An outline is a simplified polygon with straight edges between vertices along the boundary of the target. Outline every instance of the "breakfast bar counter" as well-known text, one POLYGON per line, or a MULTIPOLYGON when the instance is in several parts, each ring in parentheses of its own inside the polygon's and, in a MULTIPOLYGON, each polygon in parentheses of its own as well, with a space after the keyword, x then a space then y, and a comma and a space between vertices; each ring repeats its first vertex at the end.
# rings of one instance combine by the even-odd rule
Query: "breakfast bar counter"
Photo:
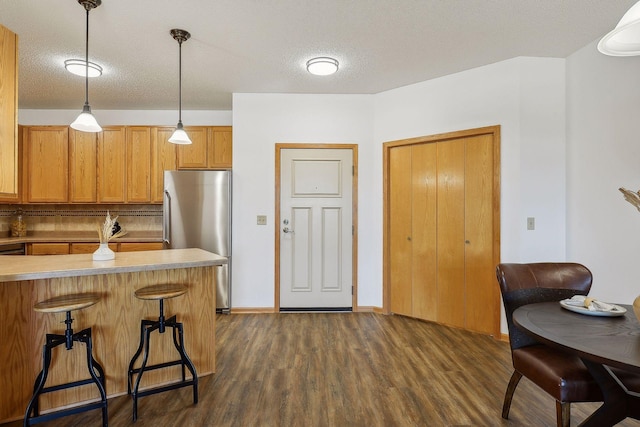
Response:
MULTIPOLYGON (((42 348, 47 333, 59 333, 64 330, 64 313, 42 313, 32 310, 35 303, 54 297, 78 293, 100 294, 101 300, 96 304, 83 310, 72 312, 75 331, 91 327, 93 332, 93 351, 95 359, 105 368, 107 396, 127 394, 127 365, 138 347, 141 319, 158 319, 158 306, 156 302, 137 300, 133 291, 142 287, 161 283, 182 284, 189 289, 185 295, 165 301, 166 316, 176 315, 184 325, 186 349, 200 376, 215 373, 215 311, 216 307, 214 277, 216 267, 227 263, 226 258, 200 249, 175 249, 166 250, 116 253, 115 260, 95 262, 90 254, 34 256, 0 256, 0 369, 0 423, 22 418, 33 389, 33 383, 42 366, 42 348)), ((55 349, 47 384, 52 385, 87 377, 84 349, 73 350, 55 349)), ((99 398, 95 387, 84 386, 42 395, 41 410, 72 406, 99 398)), ((175 359, 172 337, 168 334, 154 336, 149 364, 175 359)), ((141 388, 171 382, 180 378, 180 367, 151 371, 145 375, 141 388)))

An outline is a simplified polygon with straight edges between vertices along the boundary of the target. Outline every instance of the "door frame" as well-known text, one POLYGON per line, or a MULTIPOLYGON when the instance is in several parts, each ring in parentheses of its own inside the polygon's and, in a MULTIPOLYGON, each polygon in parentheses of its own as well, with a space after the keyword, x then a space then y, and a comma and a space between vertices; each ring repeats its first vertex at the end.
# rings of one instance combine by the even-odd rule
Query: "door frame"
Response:
MULTIPOLYGON (((395 147, 428 143, 442 142, 449 140, 491 134, 494 141, 493 159, 494 163, 493 180, 493 259, 496 266, 500 263, 500 203, 501 199, 500 186, 500 125, 463 130, 445 133, 393 141, 383 143, 383 307, 382 311, 386 314, 391 314, 390 300, 391 296, 390 281, 390 237, 389 233, 390 223, 389 214, 390 204, 390 167, 389 162, 391 149, 395 147)), ((500 313, 498 313, 496 323, 493 327, 495 337, 500 337, 500 313)), ((493 294, 497 302, 496 307, 500 308, 500 293, 499 295, 497 282, 493 294)))
POLYGON ((357 144, 301 143, 275 143, 275 203, 274 228, 275 260, 274 270, 275 274, 274 281, 275 285, 274 294, 274 308, 275 312, 280 312, 280 223, 281 214, 280 210, 281 200, 281 150, 288 149, 311 149, 315 150, 330 149, 348 149, 352 150, 353 167, 352 184, 352 223, 353 227, 352 240, 352 312, 358 311, 357 306, 357 251, 358 233, 357 218, 358 196, 357 192, 358 186, 358 156, 358 148, 357 144))

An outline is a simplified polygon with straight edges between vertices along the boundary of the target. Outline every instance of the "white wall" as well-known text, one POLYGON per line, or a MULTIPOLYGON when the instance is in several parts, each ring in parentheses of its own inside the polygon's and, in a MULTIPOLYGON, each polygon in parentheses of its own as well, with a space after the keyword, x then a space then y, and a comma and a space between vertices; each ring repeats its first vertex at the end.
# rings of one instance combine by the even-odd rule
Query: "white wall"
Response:
POLYGON ((367 245, 369 235, 380 236, 380 224, 375 221, 375 213, 369 204, 379 177, 373 172, 376 167, 372 134, 372 97, 365 95, 302 95, 270 94, 233 94, 234 151, 233 156, 234 185, 233 204, 233 278, 232 307, 274 307, 274 271, 275 147, 275 143, 341 143, 358 144, 359 232, 361 238, 358 249, 358 304, 364 306, 381 305, 381 295, 379 291, 381 264, 380 252, 376 248, 367 245), (268 215, 267 226, 256 226, 256 215, 268 215))
POLYGON ((636 296, 640 295, 640 276, 637 268, 640 255, 640 212, 624 200, 617 188, 624 187, 636 192, 640 187, 640 57, 609 57, 598 53, 595 42, 567 57, 567 119, 568 123, 567 202, 567 259, 585 264, 594 274, 593 295, 607 301, 631 304, 636 296))

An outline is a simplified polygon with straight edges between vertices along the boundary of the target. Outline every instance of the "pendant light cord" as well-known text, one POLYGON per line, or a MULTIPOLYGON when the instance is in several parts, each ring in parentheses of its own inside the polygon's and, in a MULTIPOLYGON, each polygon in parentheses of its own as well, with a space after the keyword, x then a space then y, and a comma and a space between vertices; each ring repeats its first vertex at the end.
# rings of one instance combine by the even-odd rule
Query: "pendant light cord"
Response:
POLYGON ((183 123, 181 121, 181 109, 182 111, 181 102, 182 97, 181 94, 181 85, 182 87, 181 78, 182 71, 181 73, 182 65, 181 67, 182 62, 181 57, 181 53, 182 39, 178 39, 179 45, 179 123, 183 123))
POLYGON ((89 33, 89 12, 90 8, 85 4, 86 14, 86 29, 85 52, 85 105, 89 106, 88 97, 88 84, 89 78, 88 79, 89 66, 88 55, 89 33))

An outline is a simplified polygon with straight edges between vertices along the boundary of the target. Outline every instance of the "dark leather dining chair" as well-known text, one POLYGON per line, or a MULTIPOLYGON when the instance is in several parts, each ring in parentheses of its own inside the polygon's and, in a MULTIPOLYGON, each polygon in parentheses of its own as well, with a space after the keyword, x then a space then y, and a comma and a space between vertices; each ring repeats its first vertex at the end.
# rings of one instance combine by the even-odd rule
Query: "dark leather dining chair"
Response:
MULTIPOLYGON (((555 349, 540 343, 516 327, 513 322, 512 315, 515 309, 526 304, 561 300, 576 295, 587 295, 592 285, 592 275, 589 269, 579 263, 535 263, 531 264, 498 264, 496 271, 507 319, 512 359, 514 369, 505 394, 502 413, 502 418, 507 419, 515 389, 523 375, 556 399, 556 414, 558 427, 570 426, 570 403, 602 401, 602 395, 599 387, 579 357, 555 349)), ((635 389, 640 383, 640 377, 622 372, 616 372, 626 385, 632 383, 630 388, 635 389)))

